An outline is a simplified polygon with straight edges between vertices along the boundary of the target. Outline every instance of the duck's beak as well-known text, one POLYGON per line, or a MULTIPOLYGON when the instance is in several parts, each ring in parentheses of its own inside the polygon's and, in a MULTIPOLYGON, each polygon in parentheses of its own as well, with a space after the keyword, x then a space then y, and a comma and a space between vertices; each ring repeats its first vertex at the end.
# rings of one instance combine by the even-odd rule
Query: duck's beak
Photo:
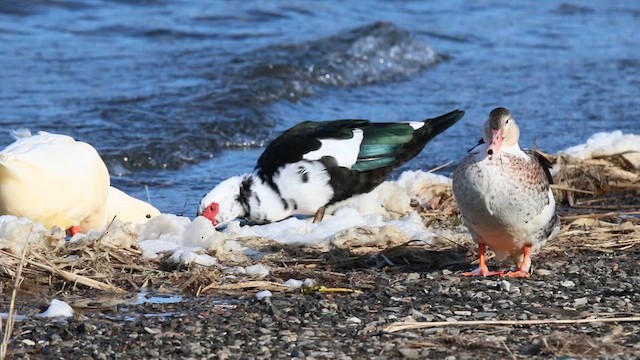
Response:
POLYGON ((491 142, 487 149, 487 154, 491 156, 496 156, 499 154, 500 148, 504 139, 502 129, 492 129, 492 135, 491 142))

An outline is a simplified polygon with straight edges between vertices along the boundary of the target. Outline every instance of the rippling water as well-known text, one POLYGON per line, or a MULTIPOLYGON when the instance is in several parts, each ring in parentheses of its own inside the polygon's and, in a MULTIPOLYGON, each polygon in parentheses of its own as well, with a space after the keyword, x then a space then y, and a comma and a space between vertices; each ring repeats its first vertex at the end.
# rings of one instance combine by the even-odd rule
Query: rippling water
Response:
MULTIPOLYGON (((574 2, 448 1, 347 2, 339 1, 306 2, 256 1, 232 2, 152 1, 21 1, 0 3, 0 125, 7 130, 19 127, 65 133, 93 144, 108 161, 114 184, 144 199, 148 196, 163 211, 192 215, 202 194, 223 178, 251 170, 265 143, 286 128, 306 119, 367 118, 382 121, 423 119, 458 108, 468 111, 464 120, 430 143, 422 154, 403 168, 429 168, 461 157, 480 135, 480 127, 491 109, 500 105, 510 108, 522 126, 522 145, 553 151, 584 141, 591 133, 619 129, 640 134, 640 34, 640 3, 589 1, 574 2)), ((8 135, 0 136, 0 146, 12 142, 8 135)))

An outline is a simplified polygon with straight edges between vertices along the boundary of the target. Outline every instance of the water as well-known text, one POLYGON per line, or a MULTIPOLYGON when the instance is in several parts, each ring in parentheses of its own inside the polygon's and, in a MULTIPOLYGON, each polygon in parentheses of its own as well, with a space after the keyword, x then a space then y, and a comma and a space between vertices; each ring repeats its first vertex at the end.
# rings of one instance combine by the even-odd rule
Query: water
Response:
MULTIPOLYGON (((65 133, 95 145, 108 163, 114 184, 138 197, 151 200, 161 211, 193 216, 200 197, 216 183, 232 175, 250 171, 266 143, 283 130, 305 119, 366 118, 382 121, 423 119, 458 108, 468 111, 465 119, 429 144, 423 153, 401 169, 430 168, 462 157, 480 136, 480 127, 493 107, 506 106, 513 111, 522 128, 522 145, 552 152, 584 141, 592 133, 617 129, 640 134, 640 34, 640 3, 589 1, 572 2, 450 1, 345 2, 341 1, 303 2, 257 1, 230 2, 154 1, 31 1, 0 1, 0 125, 7 130, 19 127, 65 133)), ((9 135, 0 135, 1 147, 11 142, 9 135)))

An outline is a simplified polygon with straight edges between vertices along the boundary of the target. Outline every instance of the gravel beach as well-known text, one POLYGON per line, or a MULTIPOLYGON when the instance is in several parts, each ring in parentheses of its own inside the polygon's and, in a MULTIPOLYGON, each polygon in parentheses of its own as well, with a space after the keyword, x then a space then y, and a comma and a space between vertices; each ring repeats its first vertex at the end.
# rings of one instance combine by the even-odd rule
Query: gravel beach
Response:
MULTIPOLYGON (((317 276, 324 286, 357 289, 363 293, 317 292, 275 292, 271 298, 256 300, 255 291, 230 291, 210 293, 202 297, 185 296, 178 302, 133 304, 131 299, 115 297, 75 304, 76 313, 72 318, 60 320, 40 319, 34 316, 17 322, 9 354, 15 358, 107 359, 112 358, 209 358, 232 359, 295 358, 340 359, 442 358, 453 359, 541 357, 614 358, 628 359, 640 357, 640 322, 597 322, 581 324, 551 324, 546 320, 624 317, 637 316, 640 299, 640 250, 606 253, 551 247, 534 258, 535 272, 530 279, 464 278, 459 274, 470 266, 465 260, 472 260, 475 253, 461 249, 445 254, 448 259, 460 259, 445 266, 388 266, 380 268, 375 265, 336 269, 328 265, 295 265, 273 271, 268 280, 282 281, 295 276, 317 276), (538 325, 449 325, 393 332, 384 331, 391 323, 402 321, 466 321, 471 320, 545 320, 538 325)), ((23 298, 18 301, 18 313, 25 315, 40 313, 43 302, 23 298)), ((3 308, 8 308, 8 296, 2 294, 3 308)))

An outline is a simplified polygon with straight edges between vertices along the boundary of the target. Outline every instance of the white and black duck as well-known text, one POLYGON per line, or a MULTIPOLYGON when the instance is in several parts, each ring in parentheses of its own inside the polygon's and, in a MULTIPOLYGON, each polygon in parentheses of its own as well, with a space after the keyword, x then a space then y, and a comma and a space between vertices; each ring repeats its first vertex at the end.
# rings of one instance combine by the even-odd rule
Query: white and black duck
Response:
POLYGON ((326 206, 358 194, 367 193, 383 182, 392 170, 416 156, 430 140, 450 127, 463 117, 464 111, 456 110, 433 119, 414 122, 376 123, 365 120, 339 120, 323 122, 305 121, 286 131, 269 144, 259 159, 253 173, 233 177, 222 182, 205 195, 200 203, 198 214, 210 219, 214 225, 223 225, 236 218, 244 218, 255 223, 267 223, 281 220, 293 215, 316 215, 316 220, 320 219, 326 206))
POLYGON ((484 127, 484 135, 478 147, 467 156, 455 170, 453 176, 453 191, 463 219, 479 249, 480 263, 476 270, 463 274, 467 276, 489 276, 496 275, 514 277, 530 277, 531 255, 559 232, 560 225, 555 206, 555 200, 550 187, 552 180, 549 170, 550 163, 538 152, 521 150, 518 143, 520 134, 519 128, 511 112, 503 107, 492 110, 484 127), (487 245, 493 250, 498 258, 512 257, 519 266, 518 270, 506 273, 502 271, 490 271, 486 265, 485 254, 487 245))

